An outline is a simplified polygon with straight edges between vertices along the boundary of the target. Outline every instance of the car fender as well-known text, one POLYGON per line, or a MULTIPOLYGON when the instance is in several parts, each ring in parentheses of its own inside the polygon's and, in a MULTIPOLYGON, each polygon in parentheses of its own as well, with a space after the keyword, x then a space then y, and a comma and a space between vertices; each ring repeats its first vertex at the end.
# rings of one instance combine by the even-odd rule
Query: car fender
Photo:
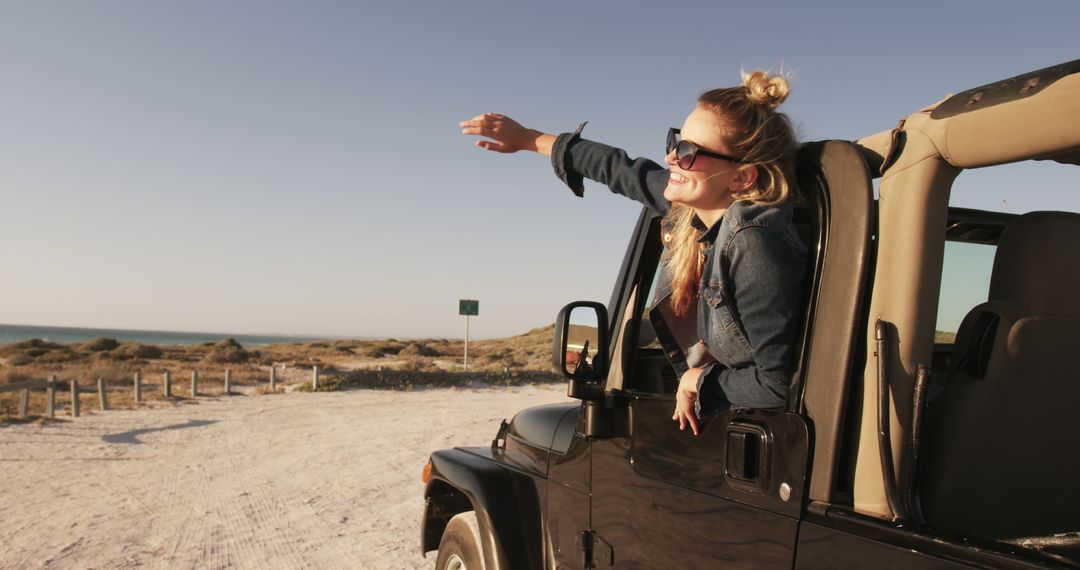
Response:
POLYGON ((431 475, 425 490, 425 504, 421 530, 421 548, 423 553, 437 549, 447 523, 455 514, 474 509, 483 537, 483 546, 487 570, 542 568, 539 494, 535 480, 528 475, 495 460, 486 448, 468 449, 457 448, 434 452, 431 456, 431 475))

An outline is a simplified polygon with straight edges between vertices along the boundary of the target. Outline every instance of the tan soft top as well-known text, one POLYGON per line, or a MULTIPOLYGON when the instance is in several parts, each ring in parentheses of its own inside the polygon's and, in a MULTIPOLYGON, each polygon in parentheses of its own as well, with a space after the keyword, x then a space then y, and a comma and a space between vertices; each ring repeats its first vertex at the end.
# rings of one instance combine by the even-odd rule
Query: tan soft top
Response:
MULTIPOLYGON (((910 116, 900 123, 903 131, 919 131, 931 140, 942 158, 952 165, 961 168, 975 168, 1032 159, 1048 159, 1080 165, 1080 59, 960 93, 910 116)), ((890 131, 862 139, 860 144, 879 156, 870 158, 870 162, 879 164, 900 150, 896 145, 903 142, 890 131)))

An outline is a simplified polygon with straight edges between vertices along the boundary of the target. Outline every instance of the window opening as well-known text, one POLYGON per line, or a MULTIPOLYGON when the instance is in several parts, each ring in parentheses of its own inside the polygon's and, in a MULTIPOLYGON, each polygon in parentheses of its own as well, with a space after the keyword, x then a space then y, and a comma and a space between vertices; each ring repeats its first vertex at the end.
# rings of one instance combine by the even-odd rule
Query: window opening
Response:
POLYGON ((971 309, 987 300, 996 246, 987 244, 946 241, 935 331, 935 344, 953 344, 962 319, 971 309))

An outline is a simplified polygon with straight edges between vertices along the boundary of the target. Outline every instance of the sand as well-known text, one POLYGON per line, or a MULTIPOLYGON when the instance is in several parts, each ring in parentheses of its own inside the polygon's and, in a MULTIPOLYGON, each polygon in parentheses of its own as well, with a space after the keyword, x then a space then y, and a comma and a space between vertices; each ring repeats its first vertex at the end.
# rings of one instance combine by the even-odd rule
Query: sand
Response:
POLYGON ((421 390, 412 392, 356 391, 329 393, 298 393, 201 399, 195 404, 164 404, 154 409, 98 412, 65 422, 0 426, 0 495, 0 568, 357 568, 390 569, 432 568, 435 554, 422 557, 419 548, 423 487, 420 474, 429 452, 450 446, 489 446, 500 421, 527 406, 566 401, 565 386, 421 390))

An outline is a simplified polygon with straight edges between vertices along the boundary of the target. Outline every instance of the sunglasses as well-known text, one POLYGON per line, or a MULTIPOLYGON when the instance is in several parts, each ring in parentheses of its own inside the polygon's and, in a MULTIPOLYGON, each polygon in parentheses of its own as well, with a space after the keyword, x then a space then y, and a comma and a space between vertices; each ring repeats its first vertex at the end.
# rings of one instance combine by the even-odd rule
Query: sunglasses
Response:
POLYGON ((666 155, 675 150, 677 163, 679 167, 685 170, 691 169, 698 154, 702 155, 726 160, 737 163, 742 163, 742 159, 728 155, 714 152, 703 149, 693 143, 680 139, 679 136, 681 130, 677 128, 670 128, 667 135, 666 150, 666 155))

